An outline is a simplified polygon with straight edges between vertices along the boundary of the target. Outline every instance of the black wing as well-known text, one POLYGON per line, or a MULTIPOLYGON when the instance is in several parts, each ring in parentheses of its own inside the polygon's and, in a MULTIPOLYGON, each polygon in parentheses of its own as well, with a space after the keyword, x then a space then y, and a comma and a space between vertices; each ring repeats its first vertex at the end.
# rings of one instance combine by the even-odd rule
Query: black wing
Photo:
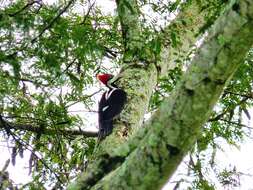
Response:
POLYGON ((103 94, 103 95, 99 103, 99 112, 100 120, 111 120, 120 113, 123 109, 124 105, 125 105, 127 96, 126 97, 126 92, 121 89, 115 89, 110 93, 110 91, 103 94), (106 100, 106 93, 109 94, 108 98, 106 100))
POLYGON ((126 94, 123 90, 119 89, 112 89, 109 91, 104 93, 99 103, 98 115, 99 125, 98 140, 100 140, 102 139, 111 133, 113 128, 113 118, 119 114, 122 110, 127 99, 126 94))

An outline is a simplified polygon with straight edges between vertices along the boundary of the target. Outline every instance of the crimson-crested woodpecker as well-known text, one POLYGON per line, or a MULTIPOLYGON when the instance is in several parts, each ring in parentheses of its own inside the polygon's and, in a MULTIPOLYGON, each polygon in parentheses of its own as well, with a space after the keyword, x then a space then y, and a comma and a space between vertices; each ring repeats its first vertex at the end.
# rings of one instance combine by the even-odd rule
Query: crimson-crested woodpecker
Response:
POLYGON ((113 119, 122 111, 127 99, 127 95, 125 91, 117 87, 112 80, 114 76, 110 74, 101 74, 97 75, 97 77, 102 83, 108 87, 108 91, 104 92, 99 102, 98 111, 98 120, 99 126, 98 139, 101 140, 111 133, 113 128, 113 119))

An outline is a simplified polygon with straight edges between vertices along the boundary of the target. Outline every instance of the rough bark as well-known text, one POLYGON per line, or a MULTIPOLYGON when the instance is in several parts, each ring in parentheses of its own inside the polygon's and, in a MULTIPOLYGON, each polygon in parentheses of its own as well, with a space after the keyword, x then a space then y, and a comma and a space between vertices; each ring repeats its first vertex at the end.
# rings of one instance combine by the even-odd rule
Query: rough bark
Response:
MULTIPOLYGON (((116 167, 118 163, 124 162, 124 154, 122 159, 117 156, 112 159, 107 159, 113 157, 112 154, 116 148, 120 146, 124 142, 142 125, 144 114, 146 113, 152 92, 157 83, 157 78, 164 75, 170 67, 170 65, 174 65, 175 60, 177 59, 178 55, 189 51, 192 45, 196 43, 199 32, 206 24, 210 9, 202 10, 201 4, 197 3, 197 0, 194 0, 190 3, 186 3, 178 16, 166 29, 162 37, 169 40, 172 32, 176 32, 179 37, 184 42, 173 46, 171 42, 165 44, 161 53, 161 61, 157 64, 161 67, 161 71, 159 74, 155 65, 152 61, 149 64, 143 65, 141 60, 136 60, 135 57, 130 59, 131 55, 127 51, 134 51, 135 47, 141 49, 139 41, 136 35, 137 31, 141 31, 137 15, 138 11, 136 10, 133 15, 128 17, 127 14, 131 14, 131 11, 122 12, 127 15, 121 15, 121 22, 126 24, 122 26, 126 36, 135 33, 134 37, 127 40, 131 40, 126 42, 126 46, 132 48, 126 48, 126 51, 121 73, 119 75, 119 86, 123 88, 127 91, 128 97, 127 105, 122 114, 121 118, 114 123, 115 128, 112 135, 108 136, 105 140, 100 143, 95 152, 95 160, 88 166, 87 171, 80 176, 77 182, 84 189, 92 186, 105 175, 116 167), (106 165, 110 165, 110 168, 105 170, 106 165), (124 21, 130 17, 130 21, 124 21), (184 18, 188 20, 188 22, 184 22, 184 18), (134 61, 129 63, 130 60, 134 61)), ((124 6, 124 4, 119 5, 121 1, 117 1, 118 6, 124 6)), ((216 18, 210 18, 209 22, 214 20, 216 18)), ((136 3, 131 3, 131 5, 136 5, 136 3)))
POLYGON ((208 37, 193 60, 191 66, 185 74, 181 82, 174 91, 172 95, 162 105, 152 118, 145 128, 140 130, 128 143, 121 146, 116 150, 104 154, 104 160, 100 160, 99 171, 94 168, 95 172, 89 174, 94 181, 87 185, 87 175, 80 178, 75 185, 74 183, 71 189, 159 189, 173 173, 185 154, 186 154, 196 141, 202 125, 206 122, 215 103, 218 99, 226 84, 238 67, 243 61, 244 57, 251 46, 253 42, 253 20, 253 2, 246 0, 241 0, 234 3, 230 10, 217 20, 209 33, 208 37), (94 186, 95 183, 108 172, 117 167, 119 164, 120 166, 101 180, 94 186), (108 166, 105 170, 100 166, 108 166), (97 175, 96 171, 104 173, 97 175))
MULTIPOLYGON (((215 10, 207 9, 202 10, 202 5, 196 0, 194 0, 189 3, 184 4, 181 11, 173 22, 165 29, 163 34, 161 34, 161 38, 165 41, 162 48, 160 60, 157 65, 161 69, 159 73, 151 54, 148 50, 143 51, 143 39, 141 35, 142 31, 138 18, 138 9, 135 1, 126 1, 132 6, 131 11, 125 11, 121 12, 120 11, 125 5, 123 0, 117 0, 118 7, 118 11, 121 13, 120 18, 125 35, 123 36, 132 36, 126 38, 125 41, 127 47, 124 56, 124 60, 121 71, 119 75, 120 79, 118 85, 126 91, 128 95, 128 100, 127 105, 121 115, 122 117, 117 120, 115 124, 114 133, 111 135, 100 145, 101 149, 109 148, 109 150, 104 152, 109 152, 119 145, 126 141, 131 134, 134 134, 136 130, 140 128, 143 122, 143 118, 148 108, 151 95, 157 83, 158 78, 166 75, 167 71, 175 66, 179 56, 185 56, 196 42, 202 28, 206 26, 207 22, 211 23, 215 21, 215 17, 208 18, 208 15, 212 15, 215 10), (174 46, 170 41, 172 33, 176 33, 181 42, 174 46), (140 54, 138 58, 131 56, 131 53, 135 55, 138 50, 146 53, 147 56, 143 58, 140 54), (149 64, 143 63, 142 58, 146 60, 149 64), (109 144, 112 146, 107 146, 103 147, 103 144, 109 144)), ((224 4, 220 3, 220 9, 226 5, 224 4)))
POLYGON ((126 146, 121 151, 131 150, 131 152, 122 165, 105 177, 91 189, 159 189, 168 179, 172 175, 184 156, 195 143, 203 125, 209 117, 213 107, 219 98, 225 86, 231 78, 233 74, 244 59, 253 42, 253 2, 249 0, 241 0, 234 3, 230 10, 220 17, 210 31, 206 40, 193 60, 191 65, 182 80, 173 93, 162 105, 152 118, 143 133, 143 137, 135 149, 126 146))

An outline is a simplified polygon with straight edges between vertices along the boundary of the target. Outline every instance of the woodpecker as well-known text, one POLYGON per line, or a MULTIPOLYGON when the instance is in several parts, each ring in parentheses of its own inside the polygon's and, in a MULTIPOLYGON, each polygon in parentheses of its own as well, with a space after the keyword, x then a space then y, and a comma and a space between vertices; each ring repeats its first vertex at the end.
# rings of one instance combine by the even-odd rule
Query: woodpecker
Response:
POLYGON ((127 95, 125 91, 117 87, 112 80, 114 76, 110 74, 100 74, 98 75, 97 76, 98 80, 102 82, 108 89, 106 92, 104 92, 99 102, 98 109, 98 121, 99 125, 98 140, 102 140, 103 139, 112 132, 113 126, 113 119, 122 111, 127 99, 127 95))

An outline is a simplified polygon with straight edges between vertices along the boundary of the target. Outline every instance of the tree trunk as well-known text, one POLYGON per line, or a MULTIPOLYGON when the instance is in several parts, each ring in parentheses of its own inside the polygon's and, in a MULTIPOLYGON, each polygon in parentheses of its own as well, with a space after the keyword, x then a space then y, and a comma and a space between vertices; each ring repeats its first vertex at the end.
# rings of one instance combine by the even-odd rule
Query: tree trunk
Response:
MULTIPOLYGON (((187 71, 184 75, 180 83, 169 98, 165 100, 161 106, 146 125, 135 133, 136 129, 141 125, 152 91, 156 84, 156 80, 159 75, 154 64, 151 62, 144 66, 139 67, 135 60, 131 58, 135 64, 125 65, 121 75, 120 85, 128 92, 128 106, 123 114, 124 118, 118 121, 113 134, 106 138, 98 147, 95 156, 94 162, 89 165, 87 172, 82 174, 75 183, 70 186, 69 189, 160 189, 173 173, 183 158, 194 145, 203 125, 209 117, 213 107, 219 98, 224 88, 238 67, 242 62, 253 42, 253 2, 246 0, 241 0, 229 6, 225 12, 215 23, 209 32, 206 40, 200 48, 187 71), (128 138, 129 134, 133 134, 129 140, 128 138), (123 135, 128 131, 127 135, 123 135)), ((184 8, 175 21, 168 29, 168 31, 174 30, 175 25, 179 27, 181 18, 186 18, 190 11, 195 21, 199 19, 200 21, 193 24, 185 23, 183 24, 186 31, 179 32, 180 38, 185 39, 184 43, 175 47, 171 44, 163 49, 160 63, 161 69, 161 76, 165 73, 172 63, 176 58, 175 53, 180 51, 187 52, 197 39, 195 34, 205 25, 203 17, 197 3, 184 8)))

